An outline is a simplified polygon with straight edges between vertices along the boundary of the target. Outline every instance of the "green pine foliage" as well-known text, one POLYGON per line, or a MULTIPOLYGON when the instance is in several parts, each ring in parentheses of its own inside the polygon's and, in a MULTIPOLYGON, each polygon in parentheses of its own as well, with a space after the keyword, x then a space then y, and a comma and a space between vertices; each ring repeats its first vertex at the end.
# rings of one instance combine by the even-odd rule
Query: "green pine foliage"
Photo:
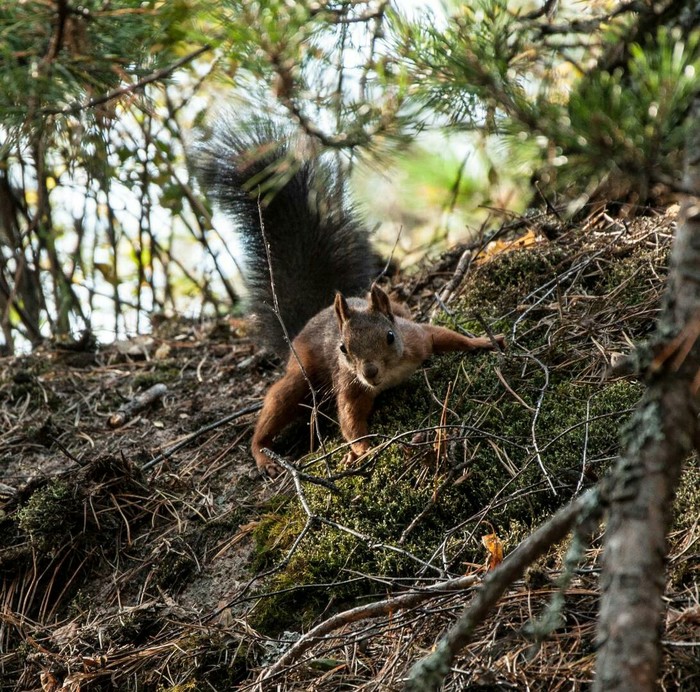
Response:
POLYGON ((144 78, 173 59, 177 24, 183 22, 185 3, 172 3, 181 9, 179 15, 174 7, 164 13, 156 0, 121 0, 115 4, 92 0, 79 3, 63 1, 52 3, 32 1, 4 3, 0 10, 0 52, 3 68, 0 74, 0 110, 3 128, 22 127, 25 136, 29 127, 69 129, 72 121, 49 117, 80 113, 92 121, 113 111, 113 103, 105 109, 84 108, 85 104, 102 97, 128 80, 144 78))
POLYGON ((185 137, 192 139, 195 126, 213 122, 225 102, 238 117, 265 112, 304 131, 319 151, 343 152, 345 162, 366 161, 384 173, 391 163, 399 181, 409 145, 419 139, 435 164, 425 163, 420 188, 431 198, 422 202, 411 188, 381 209, 382 222, 394 213, 407 238, 412 225, 441 227, 443 211, 452 214, 452 227, 480 226, 489 213, 472 214, 477 205, 522 210, 533 194, 531 180, 558 206, 576 210, 592 199, 641 207, 666 200, 678 176, 688 105, 699 85, 700 51, 695 2, 611 3, 565 1, 544 6, 495 0, 450 4, 443 14, 385 2, 181 1, 41 1, 2 3, 0 21, 0 184, 10 205, 3 217, 0 320, 5 351, 37 344, 49 336, 65 338, 90 324, 100 295, 112 304, 107 330, 114 335, 147 329, 148 313, 191 310, 210 315, 229 310, 238 299, 225 241, 212 232, 209 211, 187 179, 185 137), (438 131, 446 145, 435 147, 436 138, 420 138, 421 133, 438 131), (444 152, 460 165, 443 166, 444 152), (193 244, 203 259, 191 264, 193 244))
POLYGON ((580 174, 595 181, 608 177, 617 180, 608 186, 619 194, 628 191, 635 194, 642 202, 649 198, 653 184, 671 183, 682 166, 683 145, 686 139, 688 123, 686 118, 691 101, 700 84, 700 35, 697 31, 686 37, 681 36, 680 31, 660 27, 656 36, 654 50, 635 44, 630 45, 630 58, 625 71, 618 67, 612 72, 598 72, 583 79, 572 93, 568 105, 569 132, 564 150, 568 153, 567 169, 563 174, 569 187, 580 174))
POLYGON ((504 137, 517 147, 518 141, 536 140, 540 147, 540 176, 554 192, 566 191, 568 198, 584 202, 593 196, 642 204, 654 199, 653 185, 671 184, 680 169, 689 101, 700 86, 700 49, 698 29, 686 31, 679 26, 655 25, 641 42, 623 43, 634 18, 624 12, 605 14, 603 5, 591 7, 591 20, 576 21, 576 3, 563 3, 558 25, 553 25, 544 17, 521 16, 504 0, 484 0, 461 7, 445 28, 423 21, 410 22, 395 14, 395 47, 416 86, 412 96, 422 107, 426 120, 439 113, 451 128, 475 130, 504 137), (628 58, 623 64, 607 65, 607 47, 624 45, 628 58))
POLYGON ((28 2, 2 3, 0 14, 0 189, 4 200, 0 246, 0 309, 3 340, 0 349, 7 352, 40 344, 47 336, 68 341, 87 328, 95 328, 106 341, 125 331, 132 320, 136 331, 145 330, 145 312, 164 308, 193 284, 207 296, 206 280, 192 281, 187 267, 170 252, 184 228, 200 238, 180 177, 184 156, 178 109, 183 105, 177 95, 164 99, 163 88, 178 66, 188 64, 203 46, 189 47, 183 39, 195 36, 191 22, 195 2, 164 3, 140 0, 28 2), (174 219, 172 225, 161 223, 164 218, 174 219), (93 325, 93 314, 104 315, 93 325))

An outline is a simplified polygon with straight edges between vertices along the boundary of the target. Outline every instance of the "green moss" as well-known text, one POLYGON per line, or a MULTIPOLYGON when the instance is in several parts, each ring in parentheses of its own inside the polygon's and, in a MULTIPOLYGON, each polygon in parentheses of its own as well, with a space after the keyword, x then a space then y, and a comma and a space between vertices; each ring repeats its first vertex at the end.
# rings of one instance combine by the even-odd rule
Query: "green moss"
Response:
POLYGON ((662 250, 650 250, 638 247, 633 253, 624 257, 617 258, 607 264, 605 273, 601 278, 601 291, 607 294, 614 293, 618 304, 630 306, 636 305, 642 302, 651 287, 658 284, 658 275, 665 276, 669 253, 669 247, 662 250))
MULTIPOLYGON (((460 530, 452 535, 444 548, 453 570, 463 563, 481 563, 484 557, 479 537, 493 528, 513 548, 534 526, 573 493, 580 478, 586 486, 590 481, 583 464, 586 433, 597 458, 588 458, 588 466, 615 453, 619 411, 633 404, 639 389, 626 383, 614 383, 606 393, 594 395, 588 390, 564 397, 557 388, 550 393, 557 406, 541 415, 536 428, 541 439, 542 458, 557 486, 558 496, 551 494, 535 459, 518 455, 518 447, 529 440, 532 416, 523 406, 502 400, 500 405, 484 405, 465 394, 450 400, 450 408, 462 419, 479 426, 470 432, 456 427, 448 432, 445 452, 438 456, 434 450, 434 434, 426 438, 423 448, 406 448, 397 443, 380 455, 370 474, 351 477, 338 482, 343 494, 335 497, 319 486, 306 485, 306 499, 313 512, 365 537, 366 541, 329 525, 316 529, 303 541, 283 572, 274 577, 266 589, 281 590, 314 583, 333 583, 344 570, 397 576, 415 574, 431 556, 453 526, 462 523, 460 530), (465 461, 466 481, 457 484, 450 480, 454 465, 465 461), (402 533, 422 511, 424 515, 418 526, 401 541, 402 533), (509 457, 514 467, 507 471, 498 453, 509 457), (588 405, 590 417, 605 416, 582 426, 588 405), (399 546, 405 554, 380 545, 399 546), (431 500, 440 488, 438 501, 431 500)), ((328 593, 298 591, 266 600, 257 613, 256 626, 274 631, 313 617, 316 608, 328 603, 328 593)), ((259 555, 264 555, 267 567, 283 558, 307 520, 298 506, 290 513, 266 516, 256 532, 259 555)), ((411 422, 401 421, 402 406, 378 411, 375 429, 389 437, 392 431, 412 430, 411 422)), ((339 603, 362 594, 368 585, 355 583, 332 590, 339 603)), ((435 425, 441 408, 425 414, 419 423, 424 426, 435 425)), ((495 386, 484 377, 483 382, 489 391, 495 386)), ((453 390, 466 378, 464 371, 453 390)), ((471 373, 472 386, 480 379, 471 373)), ((400 396, 409 397, 410 385, 400 396)))
MULTIPOLYGON (((549 279, 553 279, 566 261, 566 255, 562 249, 554 245, 545 245, 541 247, 518 250, 498 255, 486 263, 477 267, 470 278, 457 311, 463 313, 471 319, 475 311, 483 316, 496 317, 508 314, 531 293, 542 286, 549 279)), ((474 331, 481 332, 481 328, 475 324, 474 331)))
POLYGON ((19 527, 28 534, 34 546, 40 551, 53 554, 61 548, 65 542, 81 531, 82 526, 83 508, 82 501, 76 496, 72 488, 60 481, 54 481, 33 492, 27 503, 17 514, 17 519, 19 527))
POLYGON ((253 533, 255 544, 255 549, 253 557, 253 566, 256 570, 269 568, 284 552, 290 548, 298 534, 303 528, 305 521, 300 512, 294 510, 284 513, 266 513, 260 519, 253 533))
MULTIPOLYGON (((681 546, 687 545, 688 538, 697 535, 697 523, 700 516, 700 461, 696 453, 686 462, 676 495, 674 506, 674 531, 671 536, 671 542, 680 542, 681 546)), ((680 550, 678 559, 670 563, 669 569, 670 579, 676 588, 696 588, 700 574, 700 561, 696 551, 680 550)))
POLYGON ((695 524, 700 516, 700 466, 698 462, 698 458, 695 454, 686 464, 684 470, 677 492, 674 511, 676 515, 676 528, 680 530, 689 529, 695 524))
MULTIPOLYGON (((258 594, 278 592, 261 599, 255 610, 255 626, 268 634, 310 623, 323 609, 340 607, 376 590, 376 581, 348 580, 351 575, 365 574, 392 577, 438 576, 439 568, 462 574, 466 565, 483 564, 485 555, 480 536, 496 531, 508 551, 577 492, 598 480, 619 451, 619 428, 641 396, 643 387, 634 381, 601 379, 603 364, 592 341, 597 325, 585 326, 603 307, 635 305, 649 278, 627 266, 626 261, 649 264, 650 259, 637 253, 619 266, 618 291, 609 299, 612 288, 603 271, 566 273, 570 260, 562 248, 547 246, 504 254, 475 269, 454 315, 439 317, 443 323, 482 333, 477 314, 491 321, 493 329, 510 335, 517 319, 517 343, 505 353, 452 354, 436 358, 404 385, 380 395, 369 427, 383 445, 367 472, 337 480, 337 495, 318 485, 304 484, 305 500, 313 513, 339 526, 317 523, 289 557, 289 551, 306 523, 306 515, 293 493, 287 506, 266 514, 255 533, 259 569, 279 565, 287 556, 290 560, 261 587, 258 594), (542 287, 555 276, 569 275, 571 283, 558 287, 572 296, 585 295, 587 300, 558 302, 556 296, 538 302, 542 287), (592 377, 592 362, 599 368, 592 377)), ((635 326, 639 333, 650 330, 649 318, 635 326)), ((342 457, 340 453, 330 459, 336 470, 342 457)))
MULTIPOLYGON (((588 485, 602 472, 616 452, 620 416, 639 399, 640 386, 619 380, 604 387, 577 385, 565 381, 550 383, 534 426, 542 461, 558 493, 554 496, 532 450, 533 412, 506 392, 493 371, 497 363, 508 382, 531 407, 535 408, 543 383, 542 377, 522 375, 522 362, 481 354, 461 363, 458 358, 447 358, 446 368, 433 366, 426 373, 431 385, 428 391, 421 374, 379 403, 372 429, 386 439, 421 428, 429 430, 419 446, 406 444, 414 437, 411 432, 379 455, 370 473, 341 480, 339 497, 317 485, 305 485, 306 499, 312 511, 367 538, 366 540, 327 525, 316 529, 302 542, 284 570, 271 579, 264 590, 297 589, 262 602, 256 613, 256 626, 268 632, 311 621, 320 608, 327 606, 329 594, 321 590, 302 591, 300 585, 336 583, 345 571, 392 576, 414 576, 442 542, 450 569, 463 571, 463 564, 484 562, 480 536, 495 530, 510 549, 575 492, 579 484, 588 485), (407 527, 422 513, 417 527, 401 539, 407 527), (439 454, 435 452, 437 435, 445 435, 439 454), (448 428, 440 432, 429 429, 442 423, 448 428), (404 553, 386 546, 398 546, 404 553)), ((306 516, 298 505, 286 513, 266 515, 255 533, 258 555, 268 567, 282 560, 305 524, 306 516)), ((331 590, 338 605, 365 593, 369 584, 354 582, 331 590)), ((426 576, 436 576, 436 570, 426 569, 426 576)))

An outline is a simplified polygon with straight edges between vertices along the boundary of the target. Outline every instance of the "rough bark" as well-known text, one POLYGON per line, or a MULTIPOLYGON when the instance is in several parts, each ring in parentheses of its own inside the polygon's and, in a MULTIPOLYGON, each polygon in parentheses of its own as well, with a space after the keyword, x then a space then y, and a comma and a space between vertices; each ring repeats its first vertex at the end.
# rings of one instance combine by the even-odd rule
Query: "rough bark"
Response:
POLYGON ((438 643, 434 651, 412 667, 404 689, 408 692, 435 692, 440 688, 457 654, 468 643, 474 629, 505 590, 544 549, 564 537, 581 515, 595 517, 604 506, 609 506, 601 580, 601 600, 597 639, 599 648, 594 692, 643 692, 654 689, 660 666, 666 536, 671 522, 672 502, 684 459, 700 442, 698 394, 700 387, 700 153, 700 94, 689 116, 694 127, 689 138, 686 155, 687 166, 682 188, 687 197, 682 205, 670 263, 668 285, 658 323, 655 343, 658 350, 646 368, 649 386, 623 436, 623 451, 613 472, 600 486, 600 495, 591 491, 563 508, 489 576, 461 618, 438 643), (589 506, 594 497, 598 506, 589 506))
POLYGON ((594 690, 609 692, 626 691, 643 692, 655 688, 661 660, 661 635, 665 578, 666 536, 670 525, 674 493, 680 476, 682 462, 695 445, 698 432, 698 338, 700 331, 700 164, 700 98, 696 98, 692 121, 695 125, 687 146, 687 167, 683 188, 689 194, 682 206, 672 252, 667 290, 658 325, 658 342, 662 345, 649 366, 650 385, 631 422, 624 432, 624 450, 613 474, 601 577, 601 597, 597 639, 599 649, 594 690))

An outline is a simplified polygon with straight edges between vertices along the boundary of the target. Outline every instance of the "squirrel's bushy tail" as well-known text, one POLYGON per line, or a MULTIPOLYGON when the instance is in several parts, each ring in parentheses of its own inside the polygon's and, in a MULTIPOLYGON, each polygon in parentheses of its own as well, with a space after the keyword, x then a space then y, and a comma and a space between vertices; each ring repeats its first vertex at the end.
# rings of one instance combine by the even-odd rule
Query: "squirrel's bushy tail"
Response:
POLYGON ((290 338, 294 338, 311 317, 332 303, 337 290, 348 296, 359 295, 367 290, 376 268, 367 231, 347 199, 343 174, 335 160, 309 156, 302 139, 292 137, 274 124, 263 119, 240 124, 225 119, 220 121, 208 138, 199 142, 192 153, 195 172, 210 200, 233 220, 242 239, 246 257, 246 277, 252 310, 257 316, 260 341, 281 355, 289 350, 274 308, 273 285, 280 312, 290 338), (265 241, 268 245, 272 276, 271 280, 265 241))

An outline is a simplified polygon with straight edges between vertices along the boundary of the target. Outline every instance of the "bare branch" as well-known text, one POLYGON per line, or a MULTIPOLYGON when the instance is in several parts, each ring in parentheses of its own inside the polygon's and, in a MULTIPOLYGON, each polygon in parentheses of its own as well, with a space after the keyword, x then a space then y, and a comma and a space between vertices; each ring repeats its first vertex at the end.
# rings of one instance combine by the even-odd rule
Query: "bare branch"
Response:
POLYGON ((151 83, 161 80, 168 76, 184 65, 190 62, 202 54, 212 49, 209 45, 204 45, 168 66, 156 71, 134 83, 122 86, 82 104, 79 103, 62 109, 48 108, 39 109, 40 113, 48 115, 65 115, 80 112, 108 102, 139 90, 151 83))
POLYGON ((583 520, 587 522, 602 512, 601 491, 597 488, 592 488, 575 500, 561 509, 547 522, 526 539, 493 571, 487 576, 468 609, 437 645, 434 652, 413 666, 405 688, 406 692, 436 692, 441 688, 444 677, 449 673, 450 667, 456 655, 468 642, 475 628, 485 617, 501 596, 524 572, 527 567, 567 535, 577 521, 583 520))
POLYGON ((430 599, 434 599, 447 593, 464 590, 472 586, 478 581, 479 577, 475 575, 469 575, 434 584, 429 587, 353 608, 336 614, 317 625, 304 635, 273 664, 263 671, 257 682, 268 680, 287 666, 298 660, 302 655, 330 633, 348 624, 371 618, 375 618, 404 609, 410 608, 430 599))

